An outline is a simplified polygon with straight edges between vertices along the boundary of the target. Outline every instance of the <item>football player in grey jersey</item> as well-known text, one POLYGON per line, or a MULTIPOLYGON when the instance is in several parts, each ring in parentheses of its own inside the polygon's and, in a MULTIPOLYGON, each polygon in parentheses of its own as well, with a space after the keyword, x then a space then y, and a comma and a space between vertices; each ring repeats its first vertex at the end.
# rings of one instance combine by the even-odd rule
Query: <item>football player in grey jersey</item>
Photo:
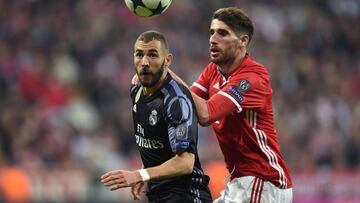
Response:
POLYGON ((102 183, 112 191, 121 188, 130 187, 134 200, 139 200, 145 183, 147 181, 147 195, 149 202, 175 203, 194 202, 212 202, 208 186, 209 178, 203 171, 199 159, 197 150, 198 134, 198 122, 196 110, 190 93, 186 87, 174 80, 168 72, 168 68, 172 61, 173 57, 169 50, 165 37, 157 31, 148 31, 141 34, 136 41, 134 48, 134 63, 139 84, 131 86, 131 96, 133 103, 132 109, 135 135, 135 142, 140 153, 144 168, 132 171, 122 169, 111 171, 101 176, 102 183))

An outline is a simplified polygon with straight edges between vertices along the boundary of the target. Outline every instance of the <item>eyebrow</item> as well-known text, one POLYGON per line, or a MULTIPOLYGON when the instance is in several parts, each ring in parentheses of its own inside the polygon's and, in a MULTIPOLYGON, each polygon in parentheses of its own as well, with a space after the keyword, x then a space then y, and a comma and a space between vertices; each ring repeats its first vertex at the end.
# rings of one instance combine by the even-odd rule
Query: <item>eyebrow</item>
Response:
MULTIPOLYGON (((148 52, 154 52, 158 53, 158 50, 156 49, 149 49, 148 52)), ((144 52, 144 50, 142 49, 136 49, 135 52, 144 52)))
POLYGON ((214 29, 216 28, 212 28, 208 30, 210 31, 209 32, 213 31, 216 32, 220 32, 218 31, 222 32, 220 31, 224 32, 228 32, 230 31, 224 28, 220 28, 214 29))

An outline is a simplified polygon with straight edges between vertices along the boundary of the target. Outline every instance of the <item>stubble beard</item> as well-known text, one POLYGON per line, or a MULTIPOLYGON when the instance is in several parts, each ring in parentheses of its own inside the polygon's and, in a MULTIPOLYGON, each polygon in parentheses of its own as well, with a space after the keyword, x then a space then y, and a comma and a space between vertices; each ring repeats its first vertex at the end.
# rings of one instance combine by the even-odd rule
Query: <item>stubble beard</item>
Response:
POLYGON ((229 51, 231 50, 226 50, 225 52, 221 51, 217 57, 211 57, 211 62, 212 62, 220 67, 225 66, 232 63, 236 57, 236 53, 229 51))
MULTIPOLYGON (((155 73, 151 73, 152 79, 148 81, 141 80, 141 77, 139 77, 140 82, 142 86, 147 87, 151 87, 155 86, 157 82, 159 82, 160 79, 163 74, 164 70, 165 58, 164 60, 159 68, 155 73)), ((139 75, 138 71, 137 74, 139 75)))

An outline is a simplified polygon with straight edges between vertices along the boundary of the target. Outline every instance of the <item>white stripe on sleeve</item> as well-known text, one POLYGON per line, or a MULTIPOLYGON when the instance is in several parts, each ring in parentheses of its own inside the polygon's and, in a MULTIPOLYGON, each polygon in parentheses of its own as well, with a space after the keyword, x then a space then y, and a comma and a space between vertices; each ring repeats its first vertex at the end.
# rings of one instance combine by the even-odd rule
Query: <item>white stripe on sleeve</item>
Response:
POLYGON ((198 83, 194 82, 192 85, 198 88, 206 93, 208 93, 208 89, 198 83))
POLYGON ((218 94, 220 94, 226 97, 232 101, 236 106, 238 110, 237 111, 237 112, 241 112, 242 110, 242 108, 238 102, 230 95, 223 91, 219 91, 218 94))

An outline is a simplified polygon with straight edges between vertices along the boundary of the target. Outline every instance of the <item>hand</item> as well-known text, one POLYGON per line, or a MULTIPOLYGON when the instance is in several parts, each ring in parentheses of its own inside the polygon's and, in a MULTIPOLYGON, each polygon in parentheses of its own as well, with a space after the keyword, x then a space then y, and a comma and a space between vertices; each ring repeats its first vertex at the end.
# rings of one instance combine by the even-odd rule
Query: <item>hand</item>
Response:
POLYGON ((131 187, 131 192, 133 196, 134 200, 140 200, 141 196, 141 193, 145 193, 144 192, 143 188, 145 184, 143 183, 145 182, 141 182, 139 183, 138 183, 131 187))
POLYGON ((108 187, 112 191, 122 188, 127 187, 132 187, 138 183, 142 183, 142 179, 139 172, 137 171, 113 170, 101 176, 101 182, 102 182, 104 186, 108 187))
POLYGON ((135 74, 132 79, 131 82, 132 85, 136 85, 140 83, 139 79, 137 75, 138 74, 135 74))

